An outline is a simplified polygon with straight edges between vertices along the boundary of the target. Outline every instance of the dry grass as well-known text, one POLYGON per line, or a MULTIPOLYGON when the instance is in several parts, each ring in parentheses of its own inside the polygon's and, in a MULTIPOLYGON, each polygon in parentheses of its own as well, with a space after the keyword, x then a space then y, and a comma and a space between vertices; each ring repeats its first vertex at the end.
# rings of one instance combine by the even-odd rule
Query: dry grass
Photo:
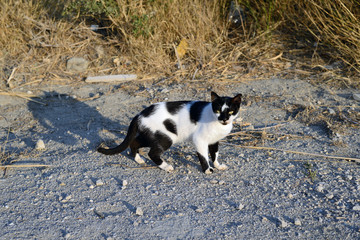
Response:
POLYGON ((12 88, 32 84, 40 84, 47 81, 67 84, 79 81, 85 76, 90 75, 135 73, 144 78, 172 75, 195 79, 202 76, 225 79, 230 75, 235 79, 267 78, 271 76, 290 77, 305 77, 325 80, 331 83, 340 83, 346 86, 359 86, 360 12, 359 3, 349 0, 321 1, 281 0, 261 1, 237 0, 243 11, 243 20, 236 26, 228 21, 230 0, 203 1, 170 0, 160 1, 90 0, 74 1, 70 0, 64 1, 45 0, 41 1, 5 0, 0 2, 0 67, 4 70, 0 72, 0 88, 12 88), (80 74, 66 71, 66 61, 73 56, 83 57, 90 61, 88 70, 80 74), (96 3, 96 7, 81 8, 75 3, 96 3), (97 24, 104 28, 96 33, 90 29, 90 24, 97 24), (176 51, 180 42, 185 42, 180 58, 176 51))

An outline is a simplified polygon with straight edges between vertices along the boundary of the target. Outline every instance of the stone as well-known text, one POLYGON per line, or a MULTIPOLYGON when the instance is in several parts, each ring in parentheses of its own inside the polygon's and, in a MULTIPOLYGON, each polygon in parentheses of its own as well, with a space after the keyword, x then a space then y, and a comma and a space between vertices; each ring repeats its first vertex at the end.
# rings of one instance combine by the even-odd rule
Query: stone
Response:
POLYGON ((125 187, 129 184, 128 183, 127 180, 123 180, 122 182, 122 186, 125 187))
POLYGON ((326 198, 331 200, 332 198, 333 200, 334 196, 332 193, 328 193, 327 195, 326 193, 326 198))
POLYGON ((218 181, 213 179, 209 181, 211 182, 209 183, 216 184, 218 183, 218 181))
POLYGON ((204 210, 201 208, 196 208, 196 210, 195 211, 199 213, 202 213, 204 210))
POLYGON ((104 184, 104 182, 100 179, 96 180, 96 184, 95 182, 96 186, 103 186, 104 184))
POLYGON ((46 148, 43 140, 39 139, 36 144, 35 149, 38 150, 45 150, 46 148))
POLYGON ((90 62, 85 59, 80 57, 72 57, 74 58, 70 58, 67 62, 67 71, 71 72, 75 72, 77 73, 86 71, 88 67, 89 63, 90 62))
POLYGON ((245 205, 244 206, 241 202, 237 207, 238 210, 240 210, 244 209, 245 205))
POLYGON ((355 205, 353 208, 354 211, 360 211, 360 205, 355 205))
POLYGON ((279 227, 284 228, 288 227, 288 226, 287 222, 282 219, 278 219, 279 221, 279 227))
POLYGON ((301 223, 300 219, 296 218, 295 217, 294 224, 297 226, 301 226, 301 223))
POLYGON ((136 215, 141 216, 143 216, 144 212, 143 214, 143 211, 141 207, 137 207, 136 209, 136 213, 135 211, 136 215))
POLYGON ((354 93, 353 95, 353 99, 359 101, 360 101, 360 93, 354 93))
POLYGON ((317 192, 323 192, 324 188, 324 183, 322 182, 318 184, 315 189, 317 192))

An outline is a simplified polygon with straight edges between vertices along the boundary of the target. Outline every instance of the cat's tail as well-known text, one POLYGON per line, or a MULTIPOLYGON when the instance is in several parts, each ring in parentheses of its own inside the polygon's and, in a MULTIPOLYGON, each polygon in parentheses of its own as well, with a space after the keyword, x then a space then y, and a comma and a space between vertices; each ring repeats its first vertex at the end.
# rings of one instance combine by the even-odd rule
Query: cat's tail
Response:
POLYGON ((115 154, 120 153, 127 149, 131 143, 135 138, 137 134, 138 128, 138 116, 136 116, 131 122, 126 136, 122 143, 118 146, 114 148, 107 149, 102 147, 97 148, 97 151, 106 155, 111 155, 115 154))

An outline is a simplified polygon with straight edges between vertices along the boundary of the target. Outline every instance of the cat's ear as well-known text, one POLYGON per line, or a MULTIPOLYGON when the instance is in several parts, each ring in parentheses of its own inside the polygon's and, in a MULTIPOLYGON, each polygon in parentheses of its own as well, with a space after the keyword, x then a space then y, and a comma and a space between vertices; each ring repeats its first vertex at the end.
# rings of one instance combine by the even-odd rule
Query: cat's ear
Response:
POLYGON ((232 103, 236 104, 240 104, 241 102, 242 94, 240 94, 236 95, 235 97, 233 97, 231 101, 232 101, 232 103))
POLYGON ((211 101, 215 101, 216 99, 220 98, 216 93, 212 91, 211 94, 211 101))

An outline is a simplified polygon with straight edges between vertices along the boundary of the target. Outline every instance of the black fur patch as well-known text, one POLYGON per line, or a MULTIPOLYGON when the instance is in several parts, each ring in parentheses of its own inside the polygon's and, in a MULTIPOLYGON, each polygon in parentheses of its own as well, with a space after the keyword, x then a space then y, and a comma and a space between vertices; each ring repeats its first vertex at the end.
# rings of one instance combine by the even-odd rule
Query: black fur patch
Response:
POLYGON ((175 102, 167 102, 166 105, 167 110, 170 114, 174 115, 178 113, 183 106, 187 103, 189 102, 185 101, 177 101, 175 102))
POLYGON ((175 134, 176 136, 177 134, 177 128, 175 122, 170 119, 166 119, 163 123, 166 129, 170 132, 175 134))
POLYGON ((148 117, 154 113, 156 109, 156 105, 152 105, 143 110, 140 114, 141 115, 145 117, 148 117))
POLYGON ((149 154, 148 154, 151 159, 155 164, 160 165, 162 164, 161 154, 169 148, 172 144, 172 142, 170 138, 166 135, 158 131, 156 133, 155 131, 154 138, 155 138, 151 144, 149 154))
POLYGON ((190 116, 191 122, 196 123, 200 120, 203 109, 210 103, 208 102, 196 101, 198 102, 193 103, 190 108, 190 116))
POLYGON ((198 157, 203 171, 204 173, 208 168, 209 170, 209 167, 211 172, 213 172, 212 168, 210 168, 210 167, 209 164, 203 155, 201 155, 198 151, 197 153, 198 157))

